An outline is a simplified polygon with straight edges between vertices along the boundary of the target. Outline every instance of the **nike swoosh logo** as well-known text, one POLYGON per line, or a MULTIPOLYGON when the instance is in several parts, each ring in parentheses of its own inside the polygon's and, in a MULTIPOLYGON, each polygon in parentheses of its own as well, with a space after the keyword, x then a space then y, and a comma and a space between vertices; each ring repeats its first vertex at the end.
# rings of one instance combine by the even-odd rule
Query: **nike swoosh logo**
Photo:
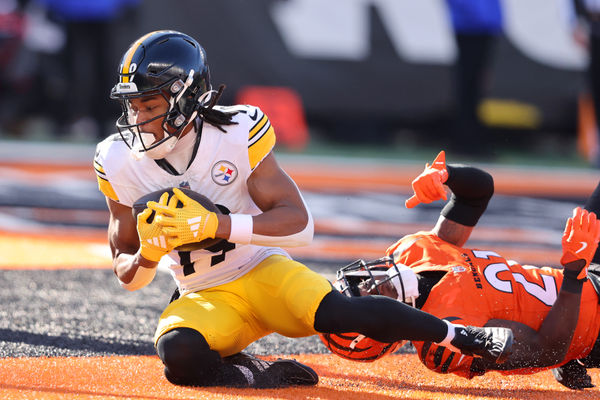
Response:
POLYGON ((579 253, 585 249, 587 248, 587 243, 585 242, 578 242, 582 245, 580 249, 575 252, 575 253, 579 253))
POLYGON ((255 108, 254 113, 253 115, 249 115, 249 118, 253 120, 254 121, 256 121, 258 112, 257 108, 256 110, 255 108))

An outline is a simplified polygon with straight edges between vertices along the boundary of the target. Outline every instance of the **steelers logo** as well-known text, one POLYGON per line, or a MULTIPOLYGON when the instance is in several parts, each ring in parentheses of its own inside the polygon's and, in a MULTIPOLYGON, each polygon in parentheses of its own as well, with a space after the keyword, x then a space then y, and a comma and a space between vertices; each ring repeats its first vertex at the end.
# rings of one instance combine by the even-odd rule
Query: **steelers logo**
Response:
POLYGON ((234 181, 237 177, 238 173, 237 168, 230 161, 221 160, 214 164, 211 170, 211 176, 213 181, 217 184, 223 186, 228 185, 234 181))

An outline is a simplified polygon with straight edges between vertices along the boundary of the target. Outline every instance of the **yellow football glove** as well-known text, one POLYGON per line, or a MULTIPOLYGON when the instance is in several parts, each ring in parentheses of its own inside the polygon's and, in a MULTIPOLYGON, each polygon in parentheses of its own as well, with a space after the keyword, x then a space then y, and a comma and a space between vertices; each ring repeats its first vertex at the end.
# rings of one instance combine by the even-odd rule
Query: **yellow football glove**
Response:
MULTIPOLYGON (((160 261, 162 257, 170 252, 175 247, 180 245, 177 239, 165 232, 163 226, 158 222, 156 216, 150 224, 148 219, 152 213, 152 209, 147 208, 137 216, 137 230, 140 241, 141 254, 145 259, 156 262, 160 261)), ((164 193, 161 197, 158 203, 154 203, 158 206, 166 206, 168 199, 168 193, 164 193)))
POLYGON ((577 206, 573 211, 573 217, 568 219, 562 239, 562 243, 563 253, 560 261, 566 271, 573 271, 570 273, 577 273, 577 280, 585 279, 587 275, 587 269, 594 255, 597 248, 600 236, 600 223, 593 212, 589 212, 577 206))
POLYGON ((423 172, 416 178, 412 181, 412 187, 415 194, 410 198, 406 200, 405 205, 408 208, 412 208, 421 203, 430 203, 434 201, 442 199, 447 200, 447 196, 444 185, 448 178, 448 173, 445 160, 445 152, 441 151, 431 165, 427 163, 423 172))
POLYGON ((218 219, 216 213, 208 210, 196 201, 190 198, 177 188, 173 188, 173 194, 167 206, 154 202, 149 202, 148 207, 154 210, 157 214, 156 218, 163 227, 165 233, 169 235, 177 238, 180 244, 185 244, 199 242, 205 239, 215 237, 218 225, 218 219), (178 199, 183 205, 183 207, 177 208, 178 199))

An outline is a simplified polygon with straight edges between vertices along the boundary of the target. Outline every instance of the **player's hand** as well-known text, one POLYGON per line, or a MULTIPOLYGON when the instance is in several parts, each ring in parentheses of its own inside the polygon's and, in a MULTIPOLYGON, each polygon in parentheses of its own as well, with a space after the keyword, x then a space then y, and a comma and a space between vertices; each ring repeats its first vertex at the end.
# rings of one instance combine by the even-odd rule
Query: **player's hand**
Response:
POLYGON ((181 244, 200 242, 205 239, 215 237, 218 225, 218 219, 216 213, 209 211, 199 203, 186 195, 179 189, 173 187, 173 195, 166 206, 155 202, 149 202, 147 206, 157 213, 156 219, 163 226, 164 232, 177 238, 181 244), (180 208, 176 208, 179 200, 184 205, 180 208))
POLYGON ((567 363, 559 367, 552 369, 553 375, 557 381, 566 387, 571 389, 578 390, 595 387, 595 386, 592 382, 591 376, 587 373, 587 369, 576 360, 572 360, 567 363))
MULTIPOLYGON (((148 220, 154 210, 147 208, 137 216, 137 230, 140 241, 141 254, 145 259, 156 262, 160 261, 163 255, 167 254, 175 247, 179 245, 176 238, 164 232, 163 227, 154 217, 150 223, 148 220)), ((166 206, 168 199, 168 193, 164 193, 161 197, 157 205, 166 206)))
POLYGON ((573 211, 573 216, 567 220, 566 226, 562 238, 562 245, 563 253, 560 262, 566 270, 578 272, 577 280, 585 279, 587 275, 587 269, 597 248, 600 237, 600 223, 593 212, 589 212, 577 206, 573 211))
POLYGON ((448 178, 448 173, 445 160, 445 152, 441 151, 431 165, 427 163, 424 170, 412 183, 412 187, 415 194, 404 203, 407 208, 412 208, 421 203, 430 203, 434 201, 442 199, 447 200, 447 196, 444 185, 448 178))

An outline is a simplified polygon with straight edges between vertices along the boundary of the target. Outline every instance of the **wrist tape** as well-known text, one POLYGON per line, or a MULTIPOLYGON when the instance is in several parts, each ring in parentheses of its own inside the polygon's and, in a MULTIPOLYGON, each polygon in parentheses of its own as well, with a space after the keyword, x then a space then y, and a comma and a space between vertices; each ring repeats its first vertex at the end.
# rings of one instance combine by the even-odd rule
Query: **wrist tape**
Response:
POLYGON ((253 230, 253 216, 246 214, 230 214, 231 227, 230 231, 230 235, 228 240, 233 243, 248 244, 251 242, 253 230))

